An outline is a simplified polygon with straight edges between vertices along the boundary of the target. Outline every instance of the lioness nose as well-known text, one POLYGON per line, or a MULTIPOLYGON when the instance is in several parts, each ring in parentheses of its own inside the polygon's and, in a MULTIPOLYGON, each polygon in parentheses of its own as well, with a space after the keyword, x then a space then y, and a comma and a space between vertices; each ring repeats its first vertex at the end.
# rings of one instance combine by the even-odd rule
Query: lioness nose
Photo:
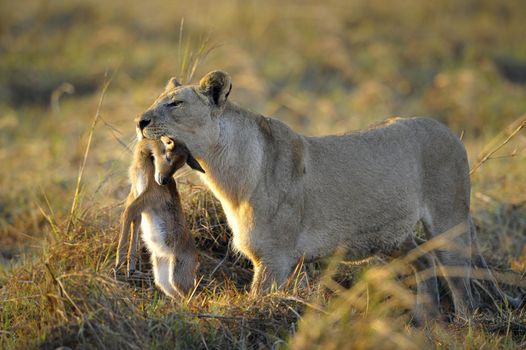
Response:
POLYGON ((138 128, 139 126, 140 130, 142 130, 149 124, 151 120, 147 118, 141 118, 138 123, 138 128))

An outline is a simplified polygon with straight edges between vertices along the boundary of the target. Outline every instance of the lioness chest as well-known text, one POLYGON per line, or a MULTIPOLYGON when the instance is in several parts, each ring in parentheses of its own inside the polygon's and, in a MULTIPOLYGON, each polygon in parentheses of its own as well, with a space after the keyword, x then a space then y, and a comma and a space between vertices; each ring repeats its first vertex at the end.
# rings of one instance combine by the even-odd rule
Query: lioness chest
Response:
POLYGON ((258 243, 258 237, 253 235, 251 231, 255 228, 254 217, 253 203, 249 201, 244 201, 240 203, 234 203, 217 184, 214 180, 207 176, 202 176, 203 182, 204 181, 221 203, 223 209, 229 225, 233 232, 233 240, 234 248, 239 251, 250 257, 254 257, 256 254, 258 243))

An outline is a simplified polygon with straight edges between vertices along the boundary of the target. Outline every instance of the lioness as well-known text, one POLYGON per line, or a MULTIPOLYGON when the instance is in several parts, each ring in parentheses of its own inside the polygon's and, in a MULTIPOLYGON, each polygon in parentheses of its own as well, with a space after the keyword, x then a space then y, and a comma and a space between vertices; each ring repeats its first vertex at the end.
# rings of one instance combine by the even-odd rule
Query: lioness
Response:
MULTIPOLYGON (((253 290, 268 289, 272 283, 283 284, 301 256, 307 261, 331 255, 338 247, 346 249, 348 259, 357 260, 376 254, 402 254, 419 246, 413 232, 419 220, 423 223, 428 239, 459 225, 464 227, 463 234, 454 238, 454 246, 468 252, 448 251, 439 252, 438 257, 442 264, 461 267, 462 277, 449 279, 456 310, 462 312, 474 304, 469 281, 471 238, 474 234, 470 216, 470 181, 466 152, 460 140, 445 126, 434 120, 425 118, 391 119, 373 128, 340 136, 308 137, 298 134, 278 120, 255 114, 228 101, 232 85, 228 73, 214 70, 202 78, 198 85, 181 85, 173 77, 152 106, 135 121, 145 137, 155 139, 167 136, 185 144, 206 172, 200 176, 221 202, 232 230, 235 247, 252 261, 254 266, 253 290)), ((426 294, 430 312, 437 310, 438 298, 436 275, 418 285, 419 296, 426 294)), ((416 270, 435 269, 432 255, 425 253, 415 263, 416 270)))

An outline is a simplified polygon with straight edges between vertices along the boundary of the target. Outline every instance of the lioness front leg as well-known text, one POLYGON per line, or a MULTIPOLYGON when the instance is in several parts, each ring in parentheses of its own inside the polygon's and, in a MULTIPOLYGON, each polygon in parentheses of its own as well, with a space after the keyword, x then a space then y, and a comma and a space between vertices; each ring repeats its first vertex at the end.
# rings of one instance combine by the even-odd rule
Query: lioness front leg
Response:
POLYGON ((274 284, 278 288, 282 288, 285 284, 293 268, 293 263, 287 259, 282 259, 285 261, 279 262, 275 262, 253 261, 254 269, 254 274, 251 289, 251 295, 257 295, 261 293, 270 291, 274 284))

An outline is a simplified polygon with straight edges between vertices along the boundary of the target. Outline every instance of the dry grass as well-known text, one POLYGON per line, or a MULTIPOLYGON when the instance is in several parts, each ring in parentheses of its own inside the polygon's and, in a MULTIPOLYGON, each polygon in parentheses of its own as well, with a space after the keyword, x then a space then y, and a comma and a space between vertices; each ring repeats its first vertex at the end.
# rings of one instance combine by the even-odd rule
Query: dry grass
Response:
POLYGON ((47 237, 43 252, 32 259, 23 261, 2 274, 0 281, 2 302, 0 320, 4 326, 0 336, 2 348, 55 348, 63 345, 77 348, 171 348, 175 345, 179 348, 269 348, 277 345, 298 348, 392 348, 417 349, 430 346, 520 348, 526 344, 525 311, 489 308, 479 312, 470 319, 433 324, 421 329, 412 327, 410 310, 414 301, 413 292, 408 288, 404 260, 362 268, 347 268, 340 266, 335 282, 331 276, 337 269, 336 260, 330 261, 323 275, 314 264, 301 266, 291 281, 291 290, 253 298, 247 292, 251 276, 250 263, 227 248, 230 234, 219 206, 210 194, 197 187, 184 184, 183 191, 189 221, 202 255, 200 285, 189 299, 176 303, 172 302, 153 287, 146 263, 142 267, 146 277, 127 283, 116 282, 112 277, 117 227, 115 208, 86 207, 69 234, 65 230, 67 220, 55 227, 55 232, 47 237), (352 283, 350 290, 343 287, 344 283, 352 283))
MULTIPOLYGON (((250 262, 229 249, 230 232, 219 204, 188 172, 180 175, 184 208, 202 257, 199 286, 190 299, 174 304, 152 286, 146 254, 142 259, 143 278, 119 284, 111 277, 119 217, 127 190, 126 171, 134 138, 133 118, 150 104, 168 78, 178 71, 180 80, 194 80, 207 71, 222 68, 232 73, 234 87, 231 98, 250 109, 280 118, 301 132, 317 135, 356 129, 394 114, 405 116, 431 114, 448 124, 465 142, 475 170, 472 176, 474 217, 483 251, 491 266, 502 273, 512 272, 524 284, 526 269, 526 139, 523 132, 526 91, 523 82, 509 78, 509 69, 519 71, 526 54, 523 42, 526 9, 522 1, 499 3, 489 0, 470 2, 404 0, 389 8, 383 1, 270 2, 266 4, 233 1, 211 6, 205 1, 167 3, 158 1, 118 3, 97 1, 27 1, 23 5, 9 1, 0 4, 0 307, 0 348, 55 348, 63 345, 75 348, 356 348, 487 348, 516 349, 526 347, 526 311, 494 307, 491 300, 468 320, 453 320, 446 311, 446 321, 421 328, 412 327, 410 311, 414 294, 404 264, 376 259, 366 266, 337 265, 334 260, 313 264, 300 264, 290 282, 291 291, 250 298, 247 292, 252 273, 250 262), (116 70, 112 84, 100 100, 105 72, 116 70), (502 63, 519 61, 502 73, 502 63)), ((517 286, 504 285, 510 294, 521 292, 517 286)), ((446 296, 443 307, 449 311, 446 296)))

